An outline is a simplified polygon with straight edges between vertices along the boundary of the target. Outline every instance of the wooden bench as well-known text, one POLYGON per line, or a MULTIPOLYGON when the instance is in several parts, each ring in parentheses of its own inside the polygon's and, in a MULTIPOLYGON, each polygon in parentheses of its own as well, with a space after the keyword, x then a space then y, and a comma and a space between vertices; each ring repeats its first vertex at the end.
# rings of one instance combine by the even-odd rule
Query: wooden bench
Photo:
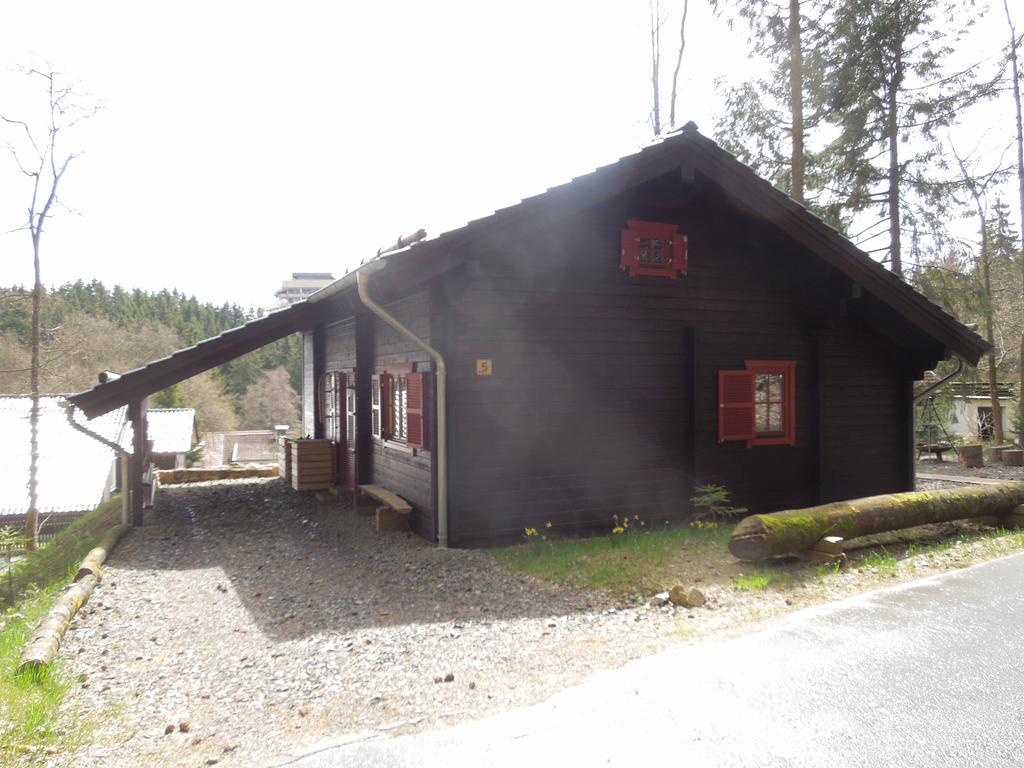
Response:
POLYGON ((943 462, 943 453, 949 451, 953 450, 953 446, 948 443, 938 443, 934 444, 924 443, 920 443, 916 445, 919 460, 926 454, 933 453, 938 461, 943 462))
POLYGON ((378 532, 402 530, 408 530, 408 517, 412 510, 411 504, 396 494, 380 486, 374 485, 359 485, 359 491, 381 503, 376 510, 376 526, 378 532))

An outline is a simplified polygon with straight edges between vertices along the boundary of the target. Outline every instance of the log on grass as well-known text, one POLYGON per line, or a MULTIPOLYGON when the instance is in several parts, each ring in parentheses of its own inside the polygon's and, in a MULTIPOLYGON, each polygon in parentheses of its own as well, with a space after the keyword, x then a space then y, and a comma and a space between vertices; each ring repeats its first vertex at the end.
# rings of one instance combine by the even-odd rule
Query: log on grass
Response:
POLYGON ((90 597, 99 578, 92 573, 73 583, 60 597, 37 628, 23 650, 18 667, 18 673, 33 670, 37 671, 49 666, 57 654, 62 639, 72 619, 79 609, 90 597))
POLYGON ((85 556, 72 582, 60 596, 41 622, 24 648, 18 666, 18 672, 37 671, 48 667, 58 653, 61 642, 75 614, 89 599, 96 585, 102 579, 102 564, 129 526, 117 525, 109 529, 99 544, 85 556))
POLYGON ((128 529, 127 525, 116 525, 110 529, 97 546, 90 551, 83 560, 74 578, 75 583, 90 573, 100 579, 102 578, 102 567, 106 560, 109 553, 128 529))
POLYGON ((1010 482, 1002 484, 882 495, 830 503, 815 507, 748 516, 738 524, 729 543, 730 552, 741 560, 763 560, 774 556, 810 550, 824 536, 839 536, 847 539, 922 525, 985 516, 1004 516, 1024 502, 1024 482, 1010 482))

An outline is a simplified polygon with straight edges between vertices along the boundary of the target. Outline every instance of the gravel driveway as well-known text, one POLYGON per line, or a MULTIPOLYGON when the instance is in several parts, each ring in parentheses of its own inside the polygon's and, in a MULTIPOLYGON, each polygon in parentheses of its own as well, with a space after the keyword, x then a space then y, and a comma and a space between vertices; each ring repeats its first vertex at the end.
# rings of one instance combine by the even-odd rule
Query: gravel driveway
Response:
POLYGON ((89 745, 53 758, 54 765, 150 766, 247 765, 330 736, 374 730, 398 733, 446 724, 537 701, 601 668, 614 666, 679 639, 678 627, 687 614, 616 605, 598 595, 543 584, 508 571, 483 552, 439 549, 410 534, 376 534, 371 519, 357 514, 337 499, 295 493, 277 480, 248 480, 165 488, 144 526, 129 533, 110 560, 104 581, 77 619, 62 651, 79 682, 65 704, 68 718, 99 714, 89 745))

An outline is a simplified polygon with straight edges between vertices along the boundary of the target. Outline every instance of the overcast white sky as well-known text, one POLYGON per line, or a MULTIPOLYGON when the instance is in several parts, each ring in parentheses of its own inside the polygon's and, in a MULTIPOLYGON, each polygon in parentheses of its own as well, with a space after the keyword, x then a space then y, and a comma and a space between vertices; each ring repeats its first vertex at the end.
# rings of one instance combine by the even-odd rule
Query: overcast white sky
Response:
MULTIPOLYGON (((85 149, 66 176, 61 196, 78 214, 58 213, 44 239, 43 277, 48 286, 81 278, 153 289, 177 287, 204 300, 269 306, 273 292, 291 271, 332 271, 337 276, 379 247, 422 226, 433 235, 628 153, 650 139, 648 11, 642 0, 521 0, 513 5, 484 2, 284 3, 183 1, 172 4, 62 2, 6 4, 0 35, 0 66, 48 63, 78 81, 105 106, 101 113, 77 129, 69 147, 85 149)), ((710 136, 719 104, 713 84, 717 74, 739 79, 752 69, 743 36, 712 17, 703 0, 692 0, 679 111, 710 136)), ((0 283, 31 282, 31 255, 27 233, 0 235, 0 283)), ((27 191, 6 158, 0 160, 0 225, 5 231, 22 223, 27 191)), ((22 75, 0 71, 0 111, 26 116, 43 95, 25 93, 22 75)), ((677 34, 673 22, 664 34, 667 77, 677 34)), ((993 28, 989 47, 1004 44, 1001 8, 993 28)))

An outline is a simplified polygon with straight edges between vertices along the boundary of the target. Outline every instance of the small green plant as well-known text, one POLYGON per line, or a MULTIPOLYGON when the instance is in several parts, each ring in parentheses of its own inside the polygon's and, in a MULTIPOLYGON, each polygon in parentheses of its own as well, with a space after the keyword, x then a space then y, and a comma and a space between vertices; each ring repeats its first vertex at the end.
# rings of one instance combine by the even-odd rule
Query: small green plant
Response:
POLYGON ((28 539, 17 529, 11 526, 2 526, 0 530, 0 567, 2 567, 9 602, 14 602, 14 587, 13 578, 14 556, 18 553, 23 552, 28 539))
POLYGON ((877 570, 880 574, 891 576, 895 575, 898 563, 895 557, 884 547, 880 547, 879 550, 874 550, 869 553, 862 562, 862 567, 864 568, 877 570))
POLYGON ((724 486, 712 484, 698 486, 694 489, 696 494, 690 500, 697 512, 698 520, 710 521, 716 523, 734 518, 743 515, 747 512, 747 508, 731 505, 730 493, 724 486))
POLYGON ((632 518, 627 515, 620 518, 618 514, 613 514, 612 519, 613 522, 611 531, 612 543, 612 547, 617 547, 626 539, 636 535, 645 525, 639 514, 635 514, 632 518))
POLYGON ((773 585, 784 585, 791 581, 788 574, 780 571, 755 568, 751 574, 740 574, 732 579, 733 585, 736 589, 746 591, 762 591, 773 585))
POLYGON ((531 550, 533 555, 539 555, 546 542, 550 548, 554 549, 548 542, 549 538, 548 533, 554 526, 549 520, 542 529, 531 527, 524 528, 524 537, 531 550))

